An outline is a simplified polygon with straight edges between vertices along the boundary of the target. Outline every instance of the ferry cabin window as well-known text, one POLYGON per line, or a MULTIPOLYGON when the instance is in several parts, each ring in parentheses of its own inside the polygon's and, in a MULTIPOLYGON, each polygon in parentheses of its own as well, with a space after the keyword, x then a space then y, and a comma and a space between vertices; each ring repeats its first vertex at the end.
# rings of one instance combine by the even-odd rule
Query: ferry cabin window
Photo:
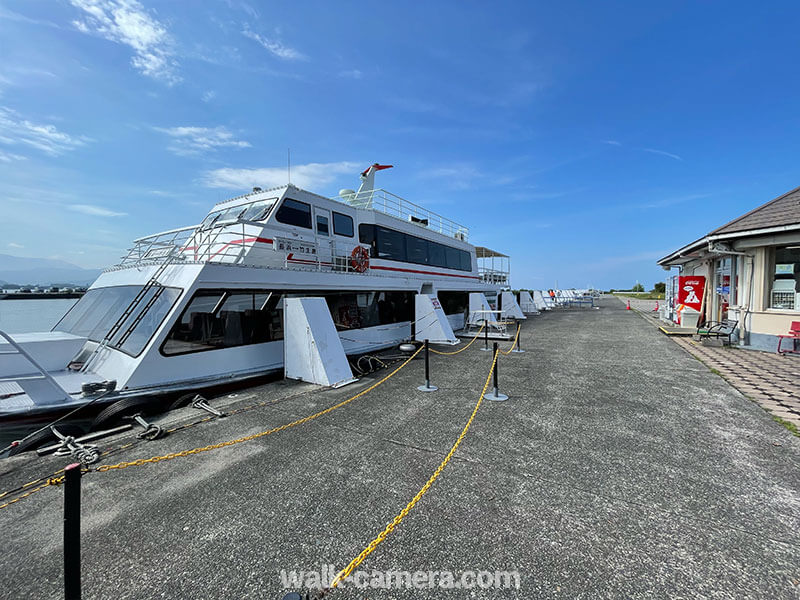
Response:
POLYGON ((439 291, 437 295, 439 300, 446 315, 452 315, 463 314, 467 311, 469 303, 469 296, 468 292, 450 291, 439 291))
POLYGON ((359 228, 359 238, 362 243, 370 245, 372 257, 457 270, 472 271, 472 260, 470 252, 407 234, 384 227, 370 224, 361 224, 359 228))
POLYGON ((240 218, 247 221, 262 221, 268 216, 277 199, 278 198, 272 198, 256 202, 255 202, 247 206, 245 211, 240 218))
POLYGON ((276 220, 281 223, 309 229, 312 229, 311 206, 306 203, 287 198, 283 202, 276 214, 276 220))
POLYGON ((256 292, 230 292, 203 290, 197 292, 172 329, 162 347, 162 354, 172 355, 283 340, 283 307, 280 294, 266 291, 256 292))
POLYGON ((174 355, 283 340, 283 298, 287 295, 324 297, 338 331, 404 322, 413 320, 413 292, 336 292, 314 291, 246 291, 201 290, 197 292, 172 329, 162 347, 163 355, 174 355))
MULTIPOLYGON (((92 289, 87 292, 58 323, 52 330, 66 332, 85 337, 96 342, 101 342, 120 318, 142 288, 138 285, 127 285, 92 289)), ((110 345, 134 356, 138 355, 154 334, 180 294, 180 288, 165 287, 158 297, 143 316, 122 345, 118 345, 119 341, 133 323, 156 292, 155 287, 140 301, 138 309, 133 311, 122 324, 116 336, 110 341, 110 345)))
POLYGON ((413 236, 406 236, 407 262, 418 264, 428 264, 429 241, 413 236))
POLYGON ((333 224, 334 234, 347 237, 354 237, 354 228, 353 219, 349 216, 337 212, 333 212, 333 224))
POLYGON ((405 262, 407 261, 405 239, 405 234, 389 229, 379 227, 378 231, 377 258, 405 262))
POLYGON ((325 236, 329 236, 329 227, 328 218, 323 216, 318 215, 316 218, 316 222, 317 234, 325 236))
POLYGON ((335 325, 338 331, 412 321, 414 309, 413 292, 400 292, 382 291, 378 292, 308 292, 308 295, 323 296, 326 300, 335 325))

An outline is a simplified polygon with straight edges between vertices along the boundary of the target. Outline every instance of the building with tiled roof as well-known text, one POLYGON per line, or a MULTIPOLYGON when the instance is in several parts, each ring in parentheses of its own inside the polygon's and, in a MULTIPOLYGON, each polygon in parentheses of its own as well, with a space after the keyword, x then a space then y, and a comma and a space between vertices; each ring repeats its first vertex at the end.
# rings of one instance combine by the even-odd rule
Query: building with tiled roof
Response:
MULTIPOLYGON (((668 295, 673 297, 667 308, 670 318, 680 321, 685 328, 711 321, 736 320, 736 343, 744 347, 776 351, 779 335, 788 333, 793 321, 800 321, 800 188, 796 188, 713 230, 701 238, 681 247, 657 262, 667 270, 678 268, 680 273, 667 281, 668 295), (701 301, 697 306, 690 307, 680 304, 680 277, 705 278, 701 301)), ((783 346, 791 349, 793 340, 784 340, 783 346)))

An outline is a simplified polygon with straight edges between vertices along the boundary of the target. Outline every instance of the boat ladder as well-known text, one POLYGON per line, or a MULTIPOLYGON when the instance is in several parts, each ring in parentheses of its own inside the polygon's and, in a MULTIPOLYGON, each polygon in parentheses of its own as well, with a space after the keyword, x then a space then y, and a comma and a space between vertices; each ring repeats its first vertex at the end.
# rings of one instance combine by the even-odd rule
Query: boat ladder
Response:
POLYGON ((137 294, 106 334, 100 343, 92 352, 81 368, 81 372, 86 372, 93 361, 103 349, 110 346, 117 348, 122 346, 155 303, 163 292, 164 288, 158 279, 173 261, 175 256, 174 252, 171 252, 160 265, 150 278, 137 294), (154 291, 140 311, 114 343, 111 343, 130 317, 153 289, 154 291))
POLYGON ((68 401, 72 398, 39 363, 19 344, 6 333, 0 330, 0 335, 12 348, 8 350, 0 350, 0 355, 21 355, 33 366, 33 373, 22 375, 0 377, 0 383, 6 382, 18 384, 36 405, 50 405, 68 401))

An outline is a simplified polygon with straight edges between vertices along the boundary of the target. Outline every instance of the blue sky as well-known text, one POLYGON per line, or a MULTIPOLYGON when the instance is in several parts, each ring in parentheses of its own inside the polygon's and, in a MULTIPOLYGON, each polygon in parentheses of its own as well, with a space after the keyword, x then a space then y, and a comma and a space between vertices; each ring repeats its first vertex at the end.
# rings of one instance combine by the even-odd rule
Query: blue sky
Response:
POLYGON ((515 287, 627 286, 639 279, 649 287, 665 276, 654 260, 800 183, 797 155, 800 124, 797 23, 800 10, 795 3, 469 2, 396 3, 84 0, 0 0, 0 254, 60 258, 88 268, 111 264, 136 236, 199 222, 212 203, 249 189, 285 183, 287 147, 292 148, 293 183, 327 196, 357 185, 357 172, 375 161, 396 165, 378 175, 378 185, 471 227, 471 241, 511 254, 515 287))

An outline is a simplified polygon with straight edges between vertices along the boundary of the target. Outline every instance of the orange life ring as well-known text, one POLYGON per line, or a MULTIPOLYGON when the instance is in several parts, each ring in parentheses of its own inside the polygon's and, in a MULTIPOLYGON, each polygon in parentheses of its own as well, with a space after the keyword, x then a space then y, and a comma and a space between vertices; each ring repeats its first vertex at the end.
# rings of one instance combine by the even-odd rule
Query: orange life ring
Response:
POLYGON ((369 267, 369 254, 365 248, 361 246, 357 246, 352 250, 350 263, 354 271, 361 273, 365 272, 369 267))

